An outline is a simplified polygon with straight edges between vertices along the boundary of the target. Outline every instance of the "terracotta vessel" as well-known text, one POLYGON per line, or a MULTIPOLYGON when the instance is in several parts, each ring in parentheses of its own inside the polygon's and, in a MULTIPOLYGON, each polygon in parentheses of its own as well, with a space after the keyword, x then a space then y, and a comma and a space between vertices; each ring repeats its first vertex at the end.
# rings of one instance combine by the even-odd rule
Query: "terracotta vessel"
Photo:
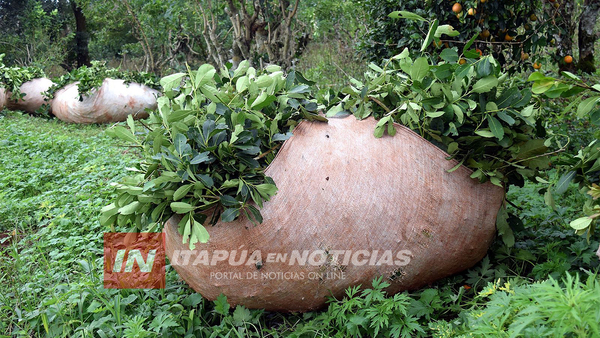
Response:
POLYGON ((208 299, 213 300, 221 293, 226 295, 230 304, 241 304, 247 307, 279 311, 307 311, 323 307, 328 296, 343 297, 346 288, 356 285, 370 287, 373 279, 380 276, 391 284, 387 291, 393 293, 403 290, 420 288, 439 279, 467 269, 483 258, 496 232, 495 219, 504 197, 504 189, 488 183, 480 184, 469 177, 471 171, 464 166, 450 172, 446 172, 458 163, 446 159, 449 155, 405 127, 397 126, 397 134, 376 139, 373 135, 376 121, 371 118, 361 121, 351 117, 330 119, 328 123, 302 121, 293 131, 294 136, 286 141, 266 172, 276 183, 279 192, 260 210, 265 220, 256 227, 244 216, 231 223, 219 223, 207 229, 211 236, 207 244, 196 244, 196 250, 188 255, 177 228, 179 218, 175 215, 165 225, 166 251, 172 265, 189 285, 208 299))
MULTIPOLYGON (((21 93, 26 95, 18 100, 14 100, 10 99, 11 93, 1 89, 3 91, 6 108, 10 110, 19 110, 31 113, 34 113, 45 104, 50 104, 42 93, 48 90, 48 89, 55 84, 50 80, 46 78, 39 78, 23 83, 20 88, 21 93)), ((2 105, 2 98, 0 98, 0 108, 2 105)), ((2 96, 1 92, 0 96, 2 96)))
POLYGON ((133 115, 136 120, 149 117, 146 109, 152 110, 157 108, 156 98, 158 97, 159 92, 146 86, 135 83, 126 84, 123 80, 105 79, 101 87, 93 91, 81 101, 78 89, 78 82, 72 83, 57 91, 51 105, 51 112, 62 121, 74 123, 104 123, 125 121, 129 115, 133 115))

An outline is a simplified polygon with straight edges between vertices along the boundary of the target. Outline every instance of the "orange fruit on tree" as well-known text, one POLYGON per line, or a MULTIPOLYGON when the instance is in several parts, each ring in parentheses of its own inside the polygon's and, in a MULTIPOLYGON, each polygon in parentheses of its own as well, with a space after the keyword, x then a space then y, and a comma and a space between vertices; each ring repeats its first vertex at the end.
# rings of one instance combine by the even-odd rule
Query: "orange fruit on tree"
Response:
POLYGON ((490 31, 487 29, 483 30, 480 34, 480 37, 484 39, 487 39, 490 35, 490 31))
POLYGON ((484 3, 488 0, 481 0, 481 3, 484 3))
POLYGON ((452 10, 453 12, 458 14, 459 13, 462 11, 462 5, 459 3, 455 3, 452 8, 452 10))
POLYGON ((473 8, 469 8, 468 12, 467 13, 472 16, 476 14, 476 10, 473 8))
POLYGON ((573 60, 572 56, 568 55, 564 57, 564 59, 565 63, 569 64, 573 62, 573 60))
POLYGON ((560 6, 560 5, 557 1, 555 4, 554 2, 554 7, 558 9, 560 6))
POLYGON ((537 70, 541 69, 541 65, 542 67, 541 63, 537 62, 533 64, 533 68, 537 70))
POLYGON ((462 57, 459 61, 459 64, 462 65, 466 63, 466 60, 463 58, 462 57))
POLYGON ((535 14, 531 14, 530 19, 532 21, 537 21, 537 16, 535 14))
POLYGON ((528 59, 529 59, 529 54, 527 53, 522 53, 521 56, 521 60, 524 61, 528 59))
POLYGON ((511 36, 507 33, 505 36, 505 41, 511 41, 515 38, 511 36))
POLYGON ((479 54, 480 58, 483 54, 481 50, 480 49, 476 49, 476 52, 479 54))

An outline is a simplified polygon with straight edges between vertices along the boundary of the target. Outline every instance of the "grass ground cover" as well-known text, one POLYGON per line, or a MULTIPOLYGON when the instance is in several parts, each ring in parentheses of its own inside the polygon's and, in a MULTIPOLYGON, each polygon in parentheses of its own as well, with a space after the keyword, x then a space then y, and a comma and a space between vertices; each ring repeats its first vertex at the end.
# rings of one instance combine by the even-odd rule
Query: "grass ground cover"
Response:
POLYGON ((539 192, 543 185, 528 183, 522 188, 511 188, 508 195, 515 205, 514 210, 523 220, 523 227, 516 230, 516 245, 508 249, 498 241, 481 263, 464 273, 444 279, 422 290, 389 296, 385 295, 385 280, 377 280, 367 289, 351 288, 344 300, 332 300, 326 309, 304 314, 280 314, 229 306, 223 296, 214 302, 207 301, 186 286, 171 267, 167 266, 167 288, 163 290, 124 290, 104 289, 102 282, 102 233, 109 231, 98 224, 99 211, 115 196, 109 183, 116 181, 138 158, 135 152, 105 135, 106 126, 81 126, 5 111, 0 114, 0 230, 3 234, 0 252, 0 336, 39 337, 294 337, 346 337, 391 336, 414 337, 503 336, 563 336, 588 337, 597 336, 600 311, 600 288, 598 275, 597 241, 588 242, 572 233, 565 215, 577 210, 577 198, 565 198, 556 211, 549 210, 539 192))

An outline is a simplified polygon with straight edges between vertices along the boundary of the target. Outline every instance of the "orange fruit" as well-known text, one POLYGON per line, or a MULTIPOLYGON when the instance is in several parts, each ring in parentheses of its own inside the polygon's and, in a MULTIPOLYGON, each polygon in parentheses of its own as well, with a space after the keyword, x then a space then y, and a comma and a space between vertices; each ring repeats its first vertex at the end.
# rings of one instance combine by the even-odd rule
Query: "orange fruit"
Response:
POLYGON ((569 64, 573 62, 573 60, 572 56, 568 55, 564 57, 564 59, 565 63, 569 64))
POLYGON ((481 3, 484 3, 488 0, 481 0, 481 3))
POLYGON ((490 35, 490 31, 487 29, 483 30, 480 34, 480 37, 484 39, 487 39, 490 35))
POLYGON ((466 60, 463 58, 462 57, 459 61, 459 64, 462 65, 466 63, 466 60))
POLYGON ((530 19, 532 21, 537 21, 537 16, 535 14, 531 14, 530 19))
POLYGON ((537 62, 533 64, 533 68, 537 70, 541 69, 542 66, 541 63, 537 63, 537 62))
POLYGON ((557 2, 558 3, 554 3, 554 7, 558 9, 560 6, 561 5, 557 2))
POLYGON ((527 53, 522 53, 521 56, 521 60, 524 61, 528 59, 529 59, 529 54, 527 53))
POLYGON ((468 12, 467 13, 472 16, 476 14, 476 10, 473 8, 469 8, 468 12))
POLYGON ((462 11, 462 5, 459 3, 455 3, 452 8, 452 10, 453 12, 458 14, 459 13, 462 11))
POLYGON ((511 36, 507 33, 505 36, 505 41, 511 41, 515 38, 511 36))
POLYGON ((480 58, 483 54, 481 50, 480 49, 476 49, 476 52, 479 54, 480 58))

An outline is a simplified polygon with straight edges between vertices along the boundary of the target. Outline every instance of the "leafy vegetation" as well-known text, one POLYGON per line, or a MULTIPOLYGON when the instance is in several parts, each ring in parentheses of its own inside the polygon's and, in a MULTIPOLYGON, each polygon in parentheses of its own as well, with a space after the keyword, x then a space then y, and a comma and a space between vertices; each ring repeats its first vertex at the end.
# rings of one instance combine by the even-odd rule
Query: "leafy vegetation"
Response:
POLYGON ((299 119, 326 120, 317 114, 317 104, 311 99, 309 83, 298 73, 292 72, 286 78, 278 65, 267 67, 266 72, 258 72, 245 61, 234 70, 223 69, 219 74, 211 65, 203 65, 198 70, 170 75, 160 80, 165 94, 158 99, 158 112, 150 116, 142 143, 136 139, 133 119, 128 120, 129 130, 117 125, 110 133, 142 148, 144 153, 144 160, 135 173, 115 186, 121 193, 115 201, 103 209, 101 224, 106 225, 117 224, 122 225, 135 224, 136 229, 157 229, 174 214, 185 214, 178 227, 185 241, 193 248, 198 241, 205 242, 209 239, 204 225, 216 223, 220 219, 225 222, 234 221, 243 211, 252 221, 262 223, 260 212, 250 201, 254 202, 259 208, 275 194, 277 189, 272 180, 264 175, 264 169, 274 159, 276 149, 292 135, 291 131, 299 119))
POLYGON ((151 88, 157 89, 160 87, 158 79, 155 75, 149 73, 141 72, 124 71, 114 68, 108 68, 105 62, 92 61, 90 66, 83 66, 72 71, 57 78, 53 79, 54 85, 47 91, 46 96, 51 99, 58 90, 69 84, 78 82, 78 91, 81 97, 89 95, 92 90, 102 86, 104 79, 108 78, 124 80, 127 83, 137 83, 145 85, 151 88))
MULTIPOLYGON (((167 288, 163 290, 126 290, 104 289, 102 285, 102 232, 106 229, 97 222, 100 208, 116 197, 109 183, 121 180, 122 166, 134 166, 142 155, 106 134, 104 127, 67 125, 57 121, 4 112, 0 116, 2 195, 0 202, 2 226, 0 316, 0 334, 11 336, 83 337, 90 336, 123 337, 183 337, 188 336, 211 337, 233 336, 248 337, 344 337, 356 335, 415 337, 455 337, 473 332, 483 335, 498 336, 501 327, 510 334, 520 330, 522 335, 573 333, 583 337, 593 336, 600 293, 597 275, 591 272, 599 268, 594 252, 599 242, 587 243, 585 238, 573 236, 565 219, 545 206, 543 196, 537 192, 541 184, 527 183, 523 188, 511 187, 508 198, 522 207, 523 229, 515 233, 516 243, 512 249, 496 242, 485 259, 472 269, 440 281, 426 289, 389 296, 385 295, 385 281, 377 280, 367 289, 348 289, 345 299, 332 300, 325 310, 303 314, 280 314, 229 306, 224 296, 213 302, 207 301, 181 281, 175 271, 167 264, 167 288), (552 325, 562 317, 574 319, 552 325)), ((569 203, 576 211, 578 200, 569 203)))
MULTIPOLYGON (((401 24, 383 14, 400 10, 413 12, 429 20, 437 20, 442 24, 450 25, 460 32, 458 36, 440 38, 427 50, 437 54, 437 49, 444 47, 456 47, 462 49, 469 41, 486 55, 492 55, 509 73, 535 69, 533 64, 538 63, 549 57, 545 54, 548 46, 555 47, 566 39, 560 38, 574 33, 567 28, 572 24, 574 1, 564 1, 560 2, 531 0, 513 2, 501 1, 447 1, 441 0, 423 1, 411 0, 402 2, 369 0, 364 2, 367 14, 373 23, 360 42, 360 47, 373 60, 392 57, 406 48, 413 50, 420 47, 423 33, 428 27, 424 21, 408 21, 401 24)), ((556 55, 552 61, 565 64, 561 59, 573 51, 560 49, 561 56, 556 55)))
POLYGON ((20 92, 20 88, 22 84, 35 78, 45 77, 44 72, 40 68, 34 67, 7 67, 3 62, 4 54, 0 54, 0 87, 11 93, 10 98, 16 100, 25 95, 20 92))
MULTIPOLYGON (((0 112, 0 318, 0 336, 99 337, 459 337, 599 336, 600 293, 597 227, 600 199, 598 130, 599 78, 572 73, 528 72, 541 68, 540 58, 546 54, 564 64, 562 45, 572 37, 564 12, 576 2, 525 2, 480 1, 462 2, 458 14, 451 10, 457 3, 436 1, 398 3, 366 1, 301 1, 292 27, 299 46, 313 38, 318 44, 309 45, 296 65, 319 82, 312 83, 296 72, 283 73, 274 64, 261 71, 232 58, 223 70, 207 65, 190 69, 187 64, 201 64, 215 54, 204 49, 220 43, 222 58, 233 56, 234 29, 222 3, 202 10, 197 7, 211 1, 65 1, 27 0, 23 7, 17 0, 0 1, 0 25, 7 34, 0 44, 0 51, 10 51, 0 69, 0 82, 14 94, 22 82, 42 74, 38 69, 15 66, 40 66, 51 75, 72 69, 78 32, 69 31, 68 5, 77 5, 87 17, 91 34, 90 50, 94 58, 121 63, 121 69, 153 69, 172 74, 161 81, 166 96, 160 99, 159 109, 148 121, 120 123, 111 127, 66 125, 59 121, 35 118, 16 112, 0 112), (405 124, 473 169, 475 178, 507 187, 506 208, 500 211, 499 235, 484 259, 475 267, 419 290, 386 295, 386 281, 378 277, 372 284, 348 288, 344 299, 332 299, 324 310, 298 314, 281 314, 230 306, 223 295, 211 303, 189 288, 168 263, 166 290, 116 290, 103 288, 102 224, 116 223, 113 231, 154 230, 175 211, 188 215, 180 229, 191 245, 206 238, 202 224, 233 219, 243 212, 260 222, 259 206, 276 192, 274 183, 262 173, 298 119, 317 118, 320 110, 331 115, 350 113, 360 118, 372 115, 380 120, 374 135, 394 134, 393 122, 405 124), (363 53, 388 57, 382 64, 372 63, 363 79, 362 63, 351 48, 361 41, 363 53), (130 177, 122 177, 124 167, 136 168, 130 177), (421 16, 399 11, 413 8, 421 16)), ((65 74, 60 81, 81 81, 84 94, 114 72, 103 62, 65 74)), ((249 42, 255 66, 267 60, 258 40, 249 42)), ((261 18, 265 31, 276 20, 263 11, 261 18)), ((157 83, 150 75, 135 82, 157 83)))

